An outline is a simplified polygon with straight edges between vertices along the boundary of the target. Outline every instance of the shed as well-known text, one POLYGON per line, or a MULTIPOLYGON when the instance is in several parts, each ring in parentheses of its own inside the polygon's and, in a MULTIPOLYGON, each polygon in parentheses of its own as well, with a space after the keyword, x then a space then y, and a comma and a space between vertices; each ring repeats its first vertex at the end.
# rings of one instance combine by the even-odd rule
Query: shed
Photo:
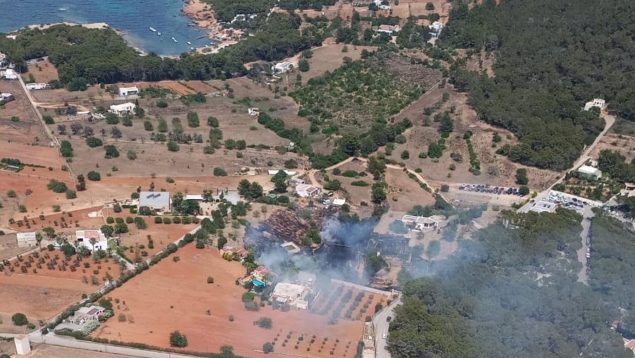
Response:
POLYGON ((121 96, 128 97, 126 96, 136 95, 139 93, 139 89, 136 87, 123 87, 119 88, 119 95, 121 96))

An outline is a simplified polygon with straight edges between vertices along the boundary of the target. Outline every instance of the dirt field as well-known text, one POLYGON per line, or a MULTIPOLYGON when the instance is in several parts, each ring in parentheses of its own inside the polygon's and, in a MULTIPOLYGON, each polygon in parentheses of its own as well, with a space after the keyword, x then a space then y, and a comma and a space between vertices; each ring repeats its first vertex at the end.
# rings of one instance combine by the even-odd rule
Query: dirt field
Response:
MULTIPOLYGON (((496 149, 506 144, 514 144, 518 141, 510 132, 500 128, 496 128, 478 120, 477 115, 467 104, 467 96, 463 93, 456 92, 449 85, 444 88, 437 88, 427 93, 400 114, 397 118, 409 118, 415 125, 406 132, 407 143, 396 145, 390 158, 399 162, 405 162, 410 169, 421 168, 423 177, 439 182, 488 184, 496 186, 515 186, 515 170, 523 166, 511 162, 505 157, 495 154, 496 149), (431 115, 429 120, 430 126, 424 126, 423 111, 425 107, 431 107, 440 101, 444 93, 449 93, 449 100, 442 105, 437 113, 449 110, 452 106, 456 109, 453 115, 454 130, 446 141, 446 147, 441 158, 437 160, 429 158, 422 159, 418 157, 420 152, 427 152, 429 144, 437 141, 440 137, 437 127, 439 123, 433 122, 431 115), (468 130, 473 133, 471 140, 480 163, 481 175, 475 176, 470 171, 469 154, 466 142, 463 138, 463 134, 468 130), (496 131, 502 140, 493 148, 493 136, 496 131), (463 159, 459 162, 450 159, 450 153, 458 153, 463 159), (401 160, 401 155, 404 150, 409 151, 409 159, 401 160), (455 170, 448 169, 454 163, 455 170)), ((555 172, 528 167, 524 167, 528 170, 530 188, 538 190, 548 187, 559 174, 555 172)))
POLYGON ((59 79, 59 75, 57 70, 53 64, 46 58, 33 64, 29 64, 27 73, 23 74, 23 78, 26 80, 30 80, 30 75, 32 75, 36 83, 47 83, 53 80, 59 79))
MULTIPOLYGON (((235 285, 235 279, 244 275, 244 268, 237 262, 225 262, 214 249, 197 250, 193 245, 188 245, 173 255, 181 259, 175 263, 170 256, 144 274, 131 280, 111 293, 116 315, 95 331, 92 336, 131 342, 140 342, 169 348, 169 333, 177 329, 187 336, 189 344, 187 349, 198 351, 218 351, 222 345, 232 345, 237 354, 253 357, 265 356, 260 351, 264 342, 283 339, 289 333, 291 342, 296 341, 299 334, 303 334, 306 340, 315 335, 317 343, 327 338, 325 348, 316 356, 328 356, 335 339, 340 340, 334 356, 341 357, 354 357, 356 344, 361 335, 362 321, 341 321, 337 324, 329 326, 325 317, 302 311, 276 312, 266 305, 257 312, 246 311, 240 299, 245 289, 235 285), (252 323, 261 317, 270 317, 274 323, 272 329, 262 329, 252 323), (206 284, 207 276, 214 277, 215 284, 206 284), (123 323, 117 317, 122 313, 127 317, 123 323), (227 318, 233 314, 233 322, 227 318), (344 347, 350 342, 348 350, 344 347)), ((303 353, 289 343, 283 348, 281 343, 275 343, 275 353, 303 353)))
MULTIPOLYGON (((72 267, 77 257, 73 256, 68 262, 60 251, 51 251, 45 250, 24 256, 18 261, 12 261, 9 266, 5 266, 3 271, 0 275, 0 284, 2 288, 0 292, 0 299, 3 303, 0 310, 0 314, 9 316, 17 312, 23 312, 30 320, 46 320, 51 318, 66 307, 80 299, 83 293, 89 294, 98 290, 108 274, 115 278, 120 276, 121 270, 118 264, 111 259, 95 261, 91 258, 83 258, 75 270, 72 267)), ((6 325, 7 320, 2 319, 6 325)), ((8 325, 12 323, 9 318, 8 325)))
POLYGON ((435 200, 431 193, 422 189, 417 181, 408 177, 407 173, 401 170, 388 168, 385 175, 387 185, 388 201, 391 210, 401 211, 405 211, 409 210, 416 205, 420 205, 424 206, 434 204, 435 200))
POLYGON ((624 135, 617 134, 613 133, 607 133, 600 141, 598 144, 590 154, 590 157, 597 159, 601 151, 606 149, 618 152, 626 158, 626 162, 629 163, 635 158, 635 137, 624 135))
POLYGON ((0 80, 0 92, 9 93, 14 94, 15 100, 7 103, 0 109, 0 147, 6 143, 16 143, 48 146, 50 144, 43 127, 18 81, 0 80), (14 116, 18 121, 11 120, 14 116))
POLYGON ((60 205, 61 210, 71 210, 78 199, 71 200, 67 200, 64 193, 58 194, 47 189, 47 185, 52 178, 66 182, 68 186, 74 189, 74 186, 69 179, 68 174, 59 170, 54 170, 50 171, 45 168, 33 168, 27 167, 19 173, 4 171, 0 171, 0 199, 5 207, 0 212, 0 226, 6 225, 6 220, 12 217, 17 220, 23 216, 35 217, 43 214, 52 212, 52 205, 60 205), (24 205, 27 211, 24 214, 18 211, 19 205, 24 205), (8 192, 14 190, 17 196, 9 199, 8 192))

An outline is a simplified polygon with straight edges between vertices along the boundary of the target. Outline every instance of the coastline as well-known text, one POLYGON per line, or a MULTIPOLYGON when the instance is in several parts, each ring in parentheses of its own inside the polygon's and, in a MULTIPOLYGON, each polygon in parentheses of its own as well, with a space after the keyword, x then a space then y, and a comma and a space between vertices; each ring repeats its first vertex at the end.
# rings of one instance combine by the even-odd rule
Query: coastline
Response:
MULTIPOLYGON (((198 43, 183 52, 203 54, 213 54, 218 52, 224 48, 230 46, 239 42, 244 32, 238 29, 224 28, 216 18, 213 10, 210 5, 202 0, 184 0, 182 6, 179 11, 175 16, 185 16, 190 23, 189 26, 201 29, 203 33, 198 43), (206 44, 201 47, 200 42, 204 42, 206 44)), ((14 35, 18 32, 25 29, 38 29, 43 30, 56 25, 81 26, 90 29, 104 29, 109 28, 113 30, 126 41, 127 44, 134 49, 142 56, 148 55, 148 50, 143 49, 138 38, 137 40, 134 34, 131 34, 126 31, 112 26, 106 22, 98 22, 82 23, 65 21, 57 22, 33 24, 24 26, 6 33, 8 35, 14 35)), ((181 55, 175 54, 158 55, 163 58, 177 58, 181 55)))
POLYGON ((225 29, 216 18, 213 10, 210 4, 203 2, 203 0, 185 0, 183 8, 181 10, 181 14, 189 18, 194 25, 205 30, 207 34, 208 39, 211 40, 209 45, 201 47, 194 48, 194 51, 201 54, 213 54, 228 46, 238 43, 244 31, 233 29, 225 29))

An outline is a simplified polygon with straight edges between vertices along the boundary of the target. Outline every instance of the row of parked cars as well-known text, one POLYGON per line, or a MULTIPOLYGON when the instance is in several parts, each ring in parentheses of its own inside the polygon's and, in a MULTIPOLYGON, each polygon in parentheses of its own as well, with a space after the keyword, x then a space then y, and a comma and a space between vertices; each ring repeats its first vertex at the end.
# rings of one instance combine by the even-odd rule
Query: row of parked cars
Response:
POLYGON ((518 188, 508 187, 491 186, 487 184, 463 184, 459 186, 459 190, 463 191, 476 192, 504 195, 509 195, 524 196, 519 192, 518 188))

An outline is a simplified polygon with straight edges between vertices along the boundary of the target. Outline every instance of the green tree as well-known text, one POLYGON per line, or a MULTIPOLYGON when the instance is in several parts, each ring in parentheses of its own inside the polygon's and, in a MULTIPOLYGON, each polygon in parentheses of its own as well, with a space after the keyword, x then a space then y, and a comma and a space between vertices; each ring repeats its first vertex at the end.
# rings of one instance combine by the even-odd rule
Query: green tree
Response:
POLYGON ((187 346, 188 345, 188 341, 186 336, 182 334, 181 334, 178 330, 174 331, 170 334, 170 346, 174 347, 183 348, 187 346))
POLYGON ((526 185, 528 184, 528 180, 527 169, 523 168, 520 168, 516 170, 516 184, 522 185, 526 185))
POLYGON ((14 313, 11 318, 14 325, 19 326, 23 326, 28 324, 29 322, 25 314, 21 313, 14 313))
POLYGON ((301 59, 298 64, 298 67, 301 72, 308 72, 310 68, 309 62, 305 59, 301 59))

